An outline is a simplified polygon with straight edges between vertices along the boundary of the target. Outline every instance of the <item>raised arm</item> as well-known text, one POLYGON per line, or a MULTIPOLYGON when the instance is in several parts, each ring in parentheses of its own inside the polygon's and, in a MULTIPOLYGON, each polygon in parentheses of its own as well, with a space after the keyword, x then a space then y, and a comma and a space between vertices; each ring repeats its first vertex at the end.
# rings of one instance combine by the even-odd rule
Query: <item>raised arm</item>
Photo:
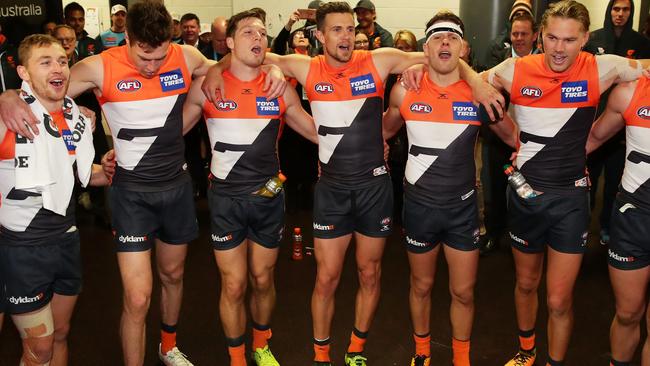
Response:
POLYGON ((183 135, 193 128, 202 115, 203 105, 206 99, 201 89, 201 86, 205 77, 199 77, 192 83, 186 99, 183 106, 183 135))
POLYGON ((285 115, 285 119, 288 125, 295 131, 310 141, 317 144, 318 142, 316 127, 312 117, 303 109, 298 96, 294 88, 287 88, 283 96, 286 106, 285 115))
POLYGON ((388 109, 384 112, 382 129, 383 131, 383 139, 387 140, 396 134, 404 123, 404 120, 400 112, 400 107, 403 101, 406 91, 402 85, 396 83, 393 88, 390 95, 390 101, 388 109))
POLYGON ((623 114, 628 107, 634 93, 637 81, 620 84, 613 90, 609 97, 607 106, 605 110, 593 125, 586 144, 586 152, 588 155, 617 133, 625 124, 623 114))

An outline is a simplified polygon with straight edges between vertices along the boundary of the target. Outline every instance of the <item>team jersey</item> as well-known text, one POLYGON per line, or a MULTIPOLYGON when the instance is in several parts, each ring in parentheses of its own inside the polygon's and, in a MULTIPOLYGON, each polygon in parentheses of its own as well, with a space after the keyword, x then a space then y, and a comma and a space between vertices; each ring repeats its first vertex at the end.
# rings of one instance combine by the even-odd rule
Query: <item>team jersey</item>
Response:
POLYGON ((476 183, 474 156, 474 149, 481 123, 477 107, 471 103, 472 93, 467 83, 462 80, 446 87, 437 86, 426 72, 422 80, 420 93, 408 90, 400 107, 400 112, 406 124, 409 145, 408 156, 405 172, 405 192, 411 199, 430 204, 441 204, 468 199, 473 194, 476 183))
POLYGON ((136 191, 160 191, 175 187, 188 181, 184 157, 184 142, 182 136, 182 109, 191 81, 191 75, 187 68, 182 49, 179 45, 171 44, 166 58, 158 73, 153 78, 146 78, 138 73, 127 57, 127 46, 114 47, 100 54, 103 61, 104 72, 103 87, 97 96, 111 131, 117 160, 117 169, 111 184, 136 191))
MULTIPOLYGON (((66 216, 62 216, 44 208, 41 194, 29 190, 19 190, 15 188, 15 151, 16 141, 25 138, 8 130, 4 139, 0 144, 0 242, 11 245, 25 245, 36 244, 44 238, 50 237, 65 233, 75 223, 73 194, 67 209, 66 216)), ((69 161, 63 163, 68 163, 74 166, 76 158, 75 151, 75 146, 72 141, 73 136, 64 117, 63 112, 59 111, 50 114, 68 150, 69 156, 69 161)))
POLYGON ((596 59, 593 55, 581 51, 571 67, 562 73, 556 73, 549 69, 544 60, 544 55, 534 55, 516 59, 512 84, 510 92, 512 108, 519 128, 519 143, 516 161, 516 165, 534 189, 541 191, 563 192, 588 189, 588 180, 585 167, 586 159, 585 144, 593 122, 600 96, 599 83, 599 70, 596 59))
POLYGON ((241 81, 228 71, 223 73, 225 86, 234 99, 219 100, 216 106, 206 100, 203 106, 203 111, 212 148, 212 159, 210 168, 213 182, 220 191, 229 194, 249 194, 258 189, 271 177, 279 173, 279 164, 277 152, 277 142, 280 130, 280 120, 286 109, 285 103, 282 97, 267 101, 263 90, 265 74, 261 73, 258 77, 250 81, 241 81))
POLYGON ((354 51, 351 59, 344 67, 336 68, 328 65, 323 54, 312 59, 305 87, 317 128, 319 145, 319 157, 321 169, 321 180, 348 187, 352 186, 357 187, 370 179, 387 173, 383 157, 382 121, 384 86, 380 76, 374 65, 370 51, 354 51))
POLYGON ((626 157, 625 166, 621 182, 621 197, 626 201, 650 210, 650 80, 644 77, 639 79, 636 89, 628 107, 623 115, 626 123, 626 157))
POLYGON ((99 37, 104 48, 107 49, 118 46, 125 38, 125 32, 113 32, 110 28, 108 30, 100 34, 99 37))

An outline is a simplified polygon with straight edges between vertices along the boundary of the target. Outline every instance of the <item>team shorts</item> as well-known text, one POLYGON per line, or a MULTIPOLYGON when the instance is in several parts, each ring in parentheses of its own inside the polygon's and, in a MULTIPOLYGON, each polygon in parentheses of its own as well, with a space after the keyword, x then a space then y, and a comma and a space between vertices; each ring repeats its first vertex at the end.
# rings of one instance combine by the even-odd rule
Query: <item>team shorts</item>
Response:
POLYGON ((385 175, 369 185, 359 188, 340 188, 321 181, 316 184, 314 198, 313 221, 314 237, 327 239, 340 237, 355 232, 372 237, 387 237, 391 234, 393 207, 393 195, 392 184, 389 176, 385 175))
POLYGON ((249 239, 267 248, 278 248, 282 237, 284 226, 284 191, 271 198, 252 195, 243 195, 231 196, 218 192, 212 184, 207 194, 210 211, 211 231, 211 241, 215 250, 226 250, 234 248, 241 244, 245 239, 249 239))
POLYGON ((590 209, 588 192, 581 192, 577 194, 560 194, 547 192, 533 198, 525 199, 518 196, 514 190, 508 188, 507 196, 508 204, 508 211, 509 233, 513 247, 523 252, 530 253, 539 253, 544 251, 546 244, 558 252, 570 254, 579 254, 586 252, 586 247, 590 214, 590 209))
POLYGON ((116 187, 110 187, 109 193, 112 216, 113 233, 118 252, 139 252, 151 249, 156 238, 168 244, 185 244, 198 237, 198 227, 191 183, 187 182, 182 185, 165 191, 149 192, 134 191, 116 187))
POLYGON ((451 204, 437 207, 432 207, 424 205, 409 197, 405 197, 403 211, 403 224, 406 235, 406 246, 408 251, 414 253, 424 253, 431 250, 441 243, 462 251, 471 251, 479 248, 479 233, 478 206, 474 194, 471 198, 451 204))
POLYGON ((21 314, 37 310, 48 304, 55 293, 60 295, 71 296, 77 295, 81 292, 82 282, 82 272, 79 234, 77 230, 48 238, 35 245, 0 245, 0 263, 5 290, 4 299, 7 314, 21 314))
POLYGON ((608 246, 609 263, 612 267, 623 270, 631 270, 643 268, 650 265, 650 211, 645 209, 636 207, 629 203, 625 203, 617 199, 614 205, 610 222, 610 240, 608 246))

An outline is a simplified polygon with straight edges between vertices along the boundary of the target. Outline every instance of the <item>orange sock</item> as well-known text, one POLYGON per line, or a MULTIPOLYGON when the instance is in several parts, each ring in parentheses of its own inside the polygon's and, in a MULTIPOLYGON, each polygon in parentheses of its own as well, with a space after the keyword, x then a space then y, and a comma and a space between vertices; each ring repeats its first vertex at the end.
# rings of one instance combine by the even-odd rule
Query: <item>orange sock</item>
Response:
POLYGON ((519 335, 520 348, 525 351, 532 351, 535 347, 535 335, 533 332, 533 334, 529 336, 525 336, 519 335))
POLYGON ((366 339, 367 333, 358 332, 355 328, 351 334, 350 339, 350 343, 347 350, 348 353, 362 353, 364 349, 364 346, 366 342, 366 339), (357 333, 357 332, 363 336, 361 338, 357 333))
POLYGON ((253 328, 253 337, 252 348, 253 350, 262 349, 268 344, 268 339, 270 339, 272 335, 271 329, 269 328, 264 330, 260 330, 254 327, 253 328))
POLYGON ((234 347, 229 345, 228 350, 230 357, 230 366, 247 366, 245 354, 245 346, 246 345, 242 344, 234 347))
POLYGON ((431 336, 429 334, 423 337, 422 337, 415 334, 412 336, 414 337, 415 345, 415 354, 418 355, 422 355, 428 357, 430 357, 431 352, 430 349, 431 336))
POLYGON ((470 361, 469 357, 470 353, 470 340, 463 341, 452 338, 453 363, 454 366, 470 366, 470 361))
POLYGON ((176 332, 168 332, 164 330, 161 330, 161 353, 164 355, 171 350, 176 346, 176 332))
POLYGON ((314 350, 314 355, 315 353, 314 361, 327 362, 331 362, 330 356, 329 353, 330 349, 330 345, 329 343, 321 345, 315 343, 313 344, 314 350))

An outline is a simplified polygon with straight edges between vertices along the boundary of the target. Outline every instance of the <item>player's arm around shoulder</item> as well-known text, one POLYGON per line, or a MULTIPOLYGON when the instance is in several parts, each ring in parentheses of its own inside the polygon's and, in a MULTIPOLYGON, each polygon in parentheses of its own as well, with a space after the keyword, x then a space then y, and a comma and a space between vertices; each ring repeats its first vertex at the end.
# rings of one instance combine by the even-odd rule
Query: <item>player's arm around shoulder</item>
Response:
POLYGON ((586 146, 586 153, 589 154, 613 136, 622 128, 626 125, 623 115, 627 109, 631 101, 638 82, 636 81, 627 82, 621 83, 614 88, 610 94, 607 105, 605 110, 596 121, 593 125, 588 138, 586 146))
POLYGON ((514 76, 516 59, 512 58, 508 58, 492 68, 488 70, 484 71, 480 74, 482 78, 493 86, 498 90, 505 91, 510 93, 514 76))
POLYGON ((384 113, 382 127, 384 141, 387 140, 396 134, 399 130, 404 122, 404 120, 401 114, 400 109, 406 94, 406 90, 400 83, 396 83, 391 91, 388 108, 384 113))
POLYGON ((201 116, 206 98, 201 88, 202 83, 204 82, 205 76, 200 76, 191 85, 186 99, 183 106, 183 134, 185 134, 194 127, 194 126, 199 120, 201 116))
POLYGON ((285 119, 288 125, 295 131, 310 141, 314 143, 318 144, 318 140, 317 133, 313 117, 308 114, 303 108, 301 104, 300 99, 295 89, 290 87, 285 90, 283 97, 286 106, 285 115, 285 119))
POLYGON ((196 47, 185 45, 180 45, 186 62, 187 67, 193 78, 206 75, 210 67, 216 64, 216 61, 210 60, 203 55, 196 47))
POLYGON ((267 52, 264 61, 264 65, 274 65, 278 67, 285 76, 295 78, 299 83, 304 85, 306 82, 311 62, 311 56, 297 54, 283 55, 267 52))
POLYGON ((423 52, 406 52, 390 47, 383 47, 372 51, 371 52, 373 62, 383 80, 385 80, 389 74, 400 74, 408 68, 417 64, 426 64, 426 59, 423 52))
POLYGON ((77 62, 70 70, 70 81, 67 93, 68 96, 75 98, 84 92, 96 89, 102 90, 103 86, 104 70, 104 66, 102 58, 100 55, 94 55, 77 62))

